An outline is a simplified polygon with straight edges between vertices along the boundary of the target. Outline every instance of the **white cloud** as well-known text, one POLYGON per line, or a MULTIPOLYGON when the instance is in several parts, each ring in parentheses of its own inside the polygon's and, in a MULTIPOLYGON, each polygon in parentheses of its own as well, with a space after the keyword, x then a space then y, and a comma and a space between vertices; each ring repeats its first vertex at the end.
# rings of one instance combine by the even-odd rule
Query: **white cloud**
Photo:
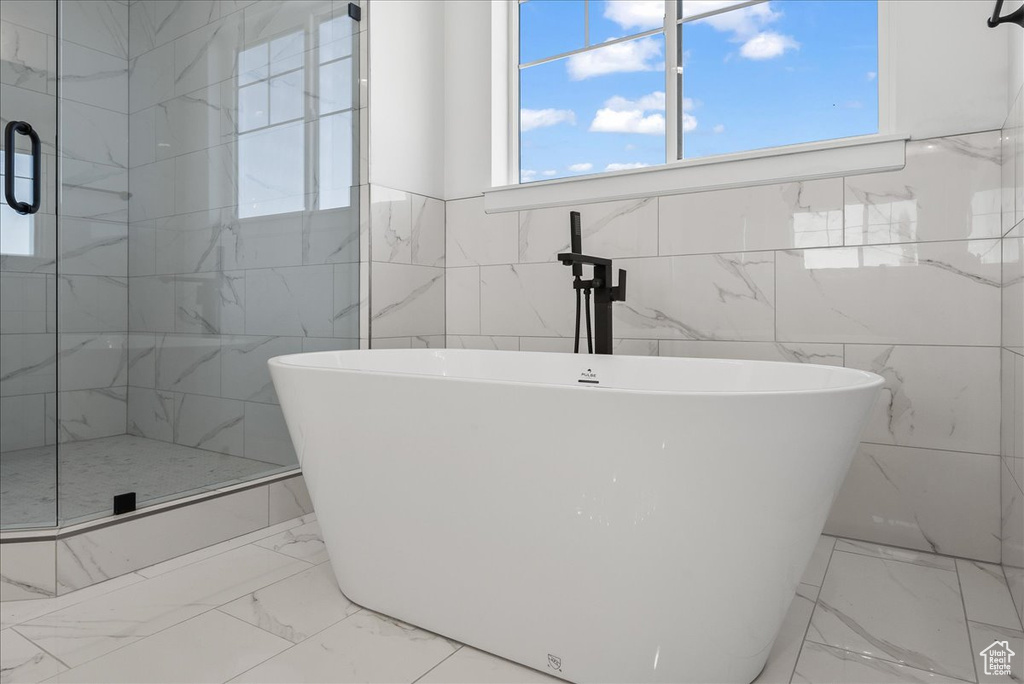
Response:
POLYGON ((683 113, 682 125, 682 129, 684 133, 691 132, 697 128, 698 122, 696 118, 690 114, 686 113, 683 113))
POLYGON ((610 0, 605 2, 604 17, 612 21, 625 30, 636 29, 641 31, 656 28, 663 25, 664 21, 665 5, 663 0, 610 0))
POLYGON ((636 145, 632 144, 628 144, 624 146, 624 150, 627 151, 633 151, 636 149, 636 145))
POLYGON ((527 182, 535 180, 537 172, 534 170, 522 169, 520 173, 520 178, 521 182, 527 182))
POLYGON ((713 132, 716 134, 720 134, 724 132, 726 127, 722 124, 718 124, 713 127, 713 132))
POLYGON ((555 109, 542 109, 538 110, 526 109, 522 109, 520 113, 520 125, 522 132, 544 127, 553 126, 562 123, 567 123, 575 125, 576 121, 575 113, 571 110, 555 109))
POLYGON ((568 170, 572 172, 583 172, 590 171, 593 167, 593 163, 578 163, 576 164, 572 164, 568 166, 568 170))
POLYGON ((653 110, 664 111, 666 107, 665 98, 665 92, 657 91, 648 95, 644 95, 634 101, 620 96, 615 96, 605 101, 604 107, 610 109, 617 111, 638 110, 644 111, 653 110))
POLYGON ((665 117, 661 114, 651 114, 644 117, 643 110, 628 110, 622 111, 606 108, 597 111, 594 119, 589 128, 589 132, 654 134, 663 134, 665 130, 665 117))
POLYGON ((783 35, 772 31, 760 33, 746 41, 740 49, 741 56, 753 60, 761 60, 770 59, 780 56, 789 49, 799 49, 799 44, 790 36, 783 35))
POLYGON ((872 81, 876 79, 877 77, 877 72, 871 71, 867 72, 866 76, 868 81, 872 81))
POLYGON ((546 170, 542 172, 543 177, 544 176, 548 176, 546 177, 554 176, 557 174, 557 170, 546 170))
POLYGON ((605 171, 614 171, 634 169, 643 168, 649 166, 648 164, 639 162, 635 162, 631 163, 610 163, 605 167, 605 171))
MULTIPOLYGON (((782 16, 782 12, 776 12, 772 7, 770 1, 753 5, 736 10, 717 14, 698 21, 702 23, 706 23, 718 31, 732 33, 734 42, 738 42, 751 38, 762 30, 768 24, 777 20, 782 16)), ((712 3, 705 4, 717 4, 722 5, 726 3, 712 3)))
POLYGON ((596 76, 614 73, 623 73, 645 71, 660 71, 665 66, 657 61, 661 56, 661 44, 652 37, 640 39, 613 44, 594 50, 573 55, 567 59, 567 71, 572 80, 582 80, 596 76))

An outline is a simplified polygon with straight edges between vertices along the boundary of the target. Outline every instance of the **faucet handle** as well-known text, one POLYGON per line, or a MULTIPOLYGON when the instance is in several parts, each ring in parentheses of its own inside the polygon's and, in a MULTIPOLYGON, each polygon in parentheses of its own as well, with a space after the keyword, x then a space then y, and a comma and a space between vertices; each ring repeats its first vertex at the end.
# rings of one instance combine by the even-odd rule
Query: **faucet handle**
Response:
POLYGON ((618 269, 618 285, 613 288, 612 297, 612 301, 626 301, 626 292, 627 274, 624 269, 618 269))

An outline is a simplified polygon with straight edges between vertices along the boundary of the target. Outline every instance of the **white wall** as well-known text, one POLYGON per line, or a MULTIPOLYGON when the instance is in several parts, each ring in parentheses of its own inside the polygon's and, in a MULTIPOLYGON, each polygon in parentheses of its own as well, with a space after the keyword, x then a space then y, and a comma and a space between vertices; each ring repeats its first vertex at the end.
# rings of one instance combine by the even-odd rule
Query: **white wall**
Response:
POLYGON ((372 23, 369 54, 370 64, 370 183, 436 198, 444 198, 445 156, 445 3, 441 0, 389 0, 372 4, 372 23))
MULTIPOLYGON (((985 23, 992 11, 992 3, 976 0, 948 0, 926 3, 909 0, 891 1, 891 32, 895 34, 891 53, 894 131, 920 139, 1001 128, 1006 115, 1008 96, 1007 54, 1010 31, 989 29, 985 23)), ((482 122, 490 122, 490 25, 492 2, 447 1, 445 23, 450 32, 446 49, 446 129, 450 132, 446 145, 446 200, 478 195, 490 185, 489 151, 491 143, 488 129, 482 122)))

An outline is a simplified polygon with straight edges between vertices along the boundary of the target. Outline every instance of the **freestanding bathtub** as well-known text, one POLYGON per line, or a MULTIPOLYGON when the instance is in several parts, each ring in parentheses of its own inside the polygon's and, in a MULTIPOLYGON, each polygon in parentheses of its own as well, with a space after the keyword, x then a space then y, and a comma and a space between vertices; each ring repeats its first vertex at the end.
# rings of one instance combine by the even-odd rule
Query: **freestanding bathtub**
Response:
POLYGON ((425 349, 307 353, 271 359, 270 368, 340 588, 355 603, 573 682, 751 682, 761 671, 847 469, 882 379, 869 372, 825 366, 765 362, 425 349))

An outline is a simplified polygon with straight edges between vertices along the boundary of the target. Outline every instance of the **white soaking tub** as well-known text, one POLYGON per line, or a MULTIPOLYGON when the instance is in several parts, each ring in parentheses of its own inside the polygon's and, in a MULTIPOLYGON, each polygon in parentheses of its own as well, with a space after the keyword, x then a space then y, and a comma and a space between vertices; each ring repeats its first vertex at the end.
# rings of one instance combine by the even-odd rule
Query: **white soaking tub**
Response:
POLYGON ((360 605, 573 682, 751 682, 761 670, 844 477, 882 380, 870 372, 826 366, 746 361, 425 349, 307 353, 271 359, 270 369, 341 590, 360 605))

